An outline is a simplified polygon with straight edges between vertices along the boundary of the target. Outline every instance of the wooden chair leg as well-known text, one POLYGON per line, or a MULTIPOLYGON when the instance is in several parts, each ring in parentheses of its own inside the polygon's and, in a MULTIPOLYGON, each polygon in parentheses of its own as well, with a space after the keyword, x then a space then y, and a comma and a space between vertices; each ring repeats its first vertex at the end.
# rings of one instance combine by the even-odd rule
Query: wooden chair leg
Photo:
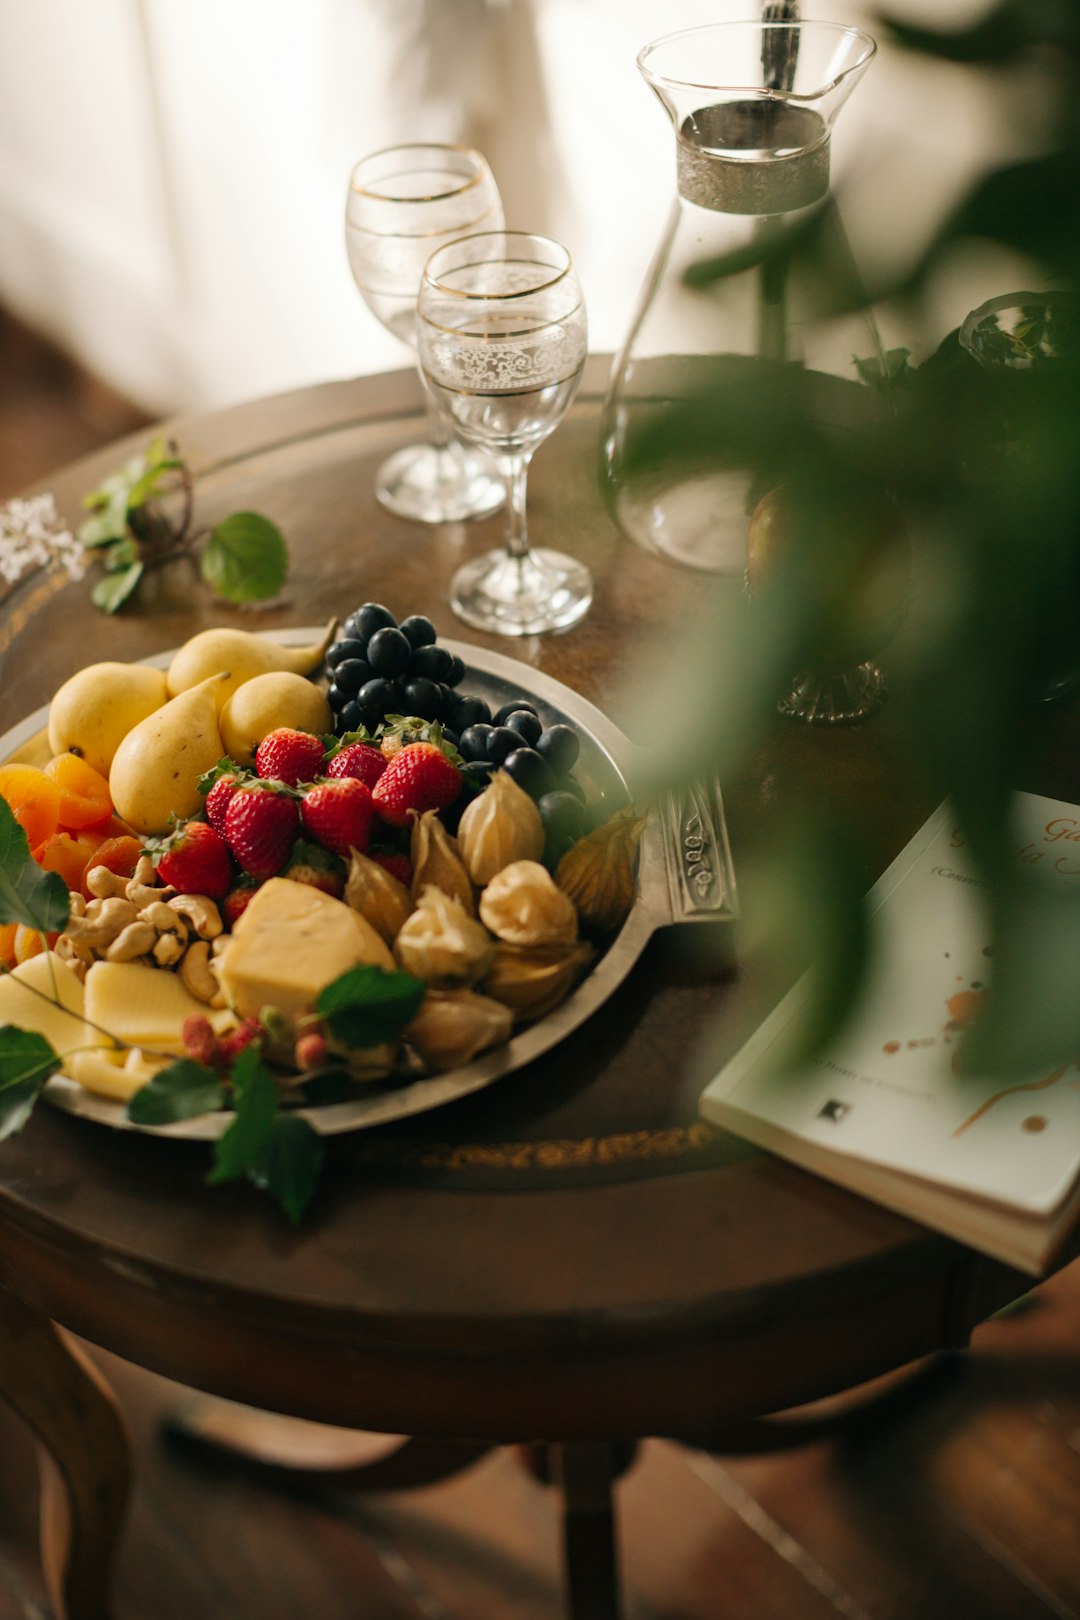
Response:
POLYGON ((108 1620, 111 1565, 122 1526, 130 1479, 130 1455, 127 1437, 113 1394, 99 1373, 65 1333, 9 1292, 0 1287, 0 1394, 27 1424, 39 1442, 41 1497, 41 1557, 48 1594, 57 1620, 108 1620))
POLYGON ((566 1442, 549 1447, 552 1479, 562 1488, 564 1575, 567 1620, 619 1620, 621 1612, 617 1558, 617 1540, 612 1485, 621 1468, 616 1446, 608 1442, 566 1442))

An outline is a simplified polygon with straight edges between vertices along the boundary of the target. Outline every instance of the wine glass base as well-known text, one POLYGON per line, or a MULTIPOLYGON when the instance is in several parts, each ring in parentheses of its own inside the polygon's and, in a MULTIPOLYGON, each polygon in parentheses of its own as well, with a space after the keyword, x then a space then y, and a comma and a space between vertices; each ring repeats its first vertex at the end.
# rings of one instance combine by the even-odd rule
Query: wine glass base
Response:
POLYGON ((794 681, 791 689, 778 703, 779 713, 805 724, 834 726, 856 724, 868 718, 879 710, 889 694, 886 679, 879 666, 869 660, 845 671, 828 675, 803 674, 794 681))
POLYGON ((586 615, 593 598, 593 579, 587 567, 563 553, 540 547, 517 559, 502 550, 490 552, 462 567, 454 577, 451 589, 451 607, 460 618, 475 628, 507 636, 522 636, 569 628, 586 615))
POLYGON ((398 451, 379 467, 374 490, 381 505, 396 515, 425 523, 455 522, 490 515, 505 501, 505 487, 480 458, 452 441, 445 447, 421 444, 398 451))

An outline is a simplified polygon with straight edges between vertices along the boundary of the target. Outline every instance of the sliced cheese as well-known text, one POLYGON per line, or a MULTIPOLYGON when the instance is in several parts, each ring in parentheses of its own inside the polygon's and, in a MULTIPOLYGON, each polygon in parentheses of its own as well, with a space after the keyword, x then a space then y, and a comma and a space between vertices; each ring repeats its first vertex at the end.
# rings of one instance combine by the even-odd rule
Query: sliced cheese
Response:
POLYGON ((368 964, 394 971, 395 963, 387 945, 363 917, 342 902, 309 885, 275 877, 262 885, 244 910, 225 949, 216 964, 219 979, 231 1005, 241 1017, 257 1018, 263 1008, 272 1005, 288 1017, 312 1008, 319 991, 354 965, 368 964))
POLYGON ((43 953, 28 960, 0 978, 0 1023, 41 1034, 61 1057, 77 1048, 108 1045, 107 1037, 84 1024, 84 987, 68 964, 53 953, 43 953))
POLYGON ((213 1009, 190 994, 177 974, 138 963, 112 963, 100 960, 89 969, 85 983, 85 1017, 128 1044, 179 1055, 184 1052, 182 1025, 189 1016, 205 1016, 218 1034, 231 1027, 236 1020, 228 1009, 213 1009))

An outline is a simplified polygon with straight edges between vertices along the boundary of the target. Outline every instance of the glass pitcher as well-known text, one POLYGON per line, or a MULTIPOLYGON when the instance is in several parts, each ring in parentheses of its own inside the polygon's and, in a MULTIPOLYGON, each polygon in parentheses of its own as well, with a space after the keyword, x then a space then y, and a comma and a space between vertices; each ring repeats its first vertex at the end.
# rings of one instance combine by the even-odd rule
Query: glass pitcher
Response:
POLYGON ((642 49, 636 64, 672 120, 676 135, 677 199, 651 266, 629 332, 613 366, 602 428, 603 469, 617 522, 629 537, 675 562, 713 572, 741 574, 745 568, 748 520, 770 482, 739 464, 720 442, 699 460, 650 457, 644 438, 674 407, 707 393, 711 385, 753 384, 763 367, 799 368, 802 383, 812 380, 815 413, 843 430, 857 424, 871 390, 858 380, 856 362, 876 362, 885 377, 881 344, 869 317, 850 313, 851 299, 823 297, 820 270, 854 281, 854 268, 829 191, 832 123, 876 53, 875 41, 851 27, 816 21, 760 21, 711 25, 667 36, 642 49), (820 212, 813 275, 801 269, 798 255, 769 256, 769 245, 820 212), (702 287, 688 284, 687 271, 717 258, 733 269, 702 287))

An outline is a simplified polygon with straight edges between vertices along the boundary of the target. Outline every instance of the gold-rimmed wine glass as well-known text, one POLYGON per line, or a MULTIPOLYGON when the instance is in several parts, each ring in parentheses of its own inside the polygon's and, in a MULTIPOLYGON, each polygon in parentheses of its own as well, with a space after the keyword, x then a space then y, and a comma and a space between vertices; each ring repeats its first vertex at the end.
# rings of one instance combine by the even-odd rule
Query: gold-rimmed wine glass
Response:
POLYGON ((547 548, 530 549, 526 524, 526 487, 529 462, 536 448, 555 429, 577 392, 587 351, 587 319, 581 286, 567 249, 546 236, 501 230, 473 235, 439 248, 426 263, 417 305, 418 355, 431 395, 461 438, 490 454, 508 484, 509 527, 505 550, 491 552, 463 566, 452 581, 451 604, 461 618, 480 629, 516 636, 566 628, 578 622, 591 605, 593 585, 588 568, 570 556, 547 548))
MULTIPOLYGON (((351 171, 346 208, 346 244, 352 275, 369 309, 388 330, 415 349, 416 300, 423 267, 431 252, 442 244, 475 231, 502 227, 503 211, 497 188, 485 159, 475 150, 446 144, 418 143, 383 149, 360 160, 351 171)), ((505 498, 504 487, 484 458, 466 450, 450 436, 444 421, 428 399, 428 442, 398 451, 377 470, 376 496, 387 509, 406 518, 435 523, 478 517, 496 510, 505 498)))

